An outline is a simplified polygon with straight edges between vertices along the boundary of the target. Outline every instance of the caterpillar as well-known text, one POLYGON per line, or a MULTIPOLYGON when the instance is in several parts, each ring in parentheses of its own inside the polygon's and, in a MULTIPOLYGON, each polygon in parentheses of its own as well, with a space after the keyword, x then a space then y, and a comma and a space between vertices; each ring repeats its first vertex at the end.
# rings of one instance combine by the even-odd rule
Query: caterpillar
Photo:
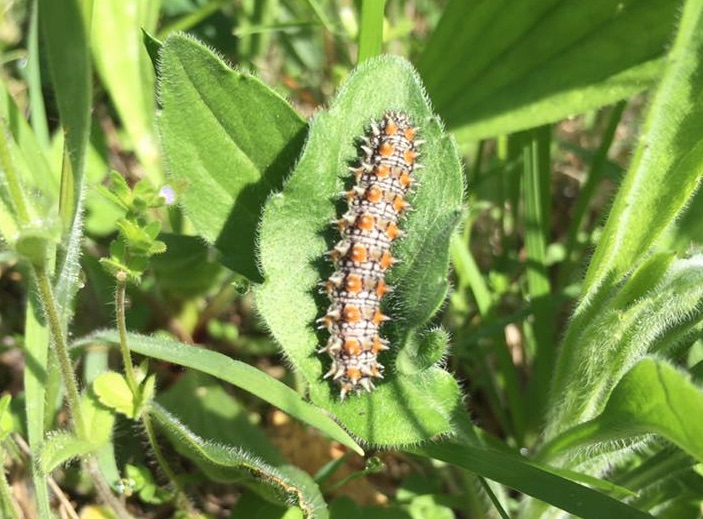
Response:
POLYGON ((392 319, 381 312, 381 301, 393 288, 386 283, 386 274, 398 260, 392 256, 392 244, 404 234, 398 226, 410 208, 407 197, 416 183, 414 173, 422 166, 416 163, 422 141, 416 139, 419 130, 404 112, 390 111, 384 114, 380 122, 371 121, 368 130, 361 139, 358 162, 350 169, 356 179, 353 188, 343 194, 348 203, 348 209, 342 217, 334 222, 341 234, 341 240, 327 253, 334 265, 334 272, 322 285, 331 302, 325 314, 318 322, 331 333, 326 345, 318 351, 330 356, 332 363, 324 378, 331 378, 339 384, 342 401, 350 392, 370 391, 374 390, 374 380, 383 378, 384 367, 378 360, 378 354, 391 348, 389 342, 381 336, 380 329, 383 322, 392 319))

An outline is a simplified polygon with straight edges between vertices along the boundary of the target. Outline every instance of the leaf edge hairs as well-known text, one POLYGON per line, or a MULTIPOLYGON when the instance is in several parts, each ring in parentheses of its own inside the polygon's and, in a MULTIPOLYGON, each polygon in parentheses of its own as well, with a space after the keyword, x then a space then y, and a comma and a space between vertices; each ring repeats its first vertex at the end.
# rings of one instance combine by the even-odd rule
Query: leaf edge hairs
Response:
POLYGON ((340 386, 340 399, 344 400, 348 393, 374 390, 373 379, 383 379, 384 366, 378 362, 378 353, 390 349, 389 342, 380 336, 380 325, 390 318, 380 311, 382 297, 393 289, 385 282, 386 272, 398 261, 391 255, 391 247, 394 241, 404 235, 397 225, 411 206, 406 198, 415 183, 414 172, 423 166, 414 162, 419 155, 418 147, 424 142, 416 139, 419 130, 405 112, 388 110, 377 124, 373 119, 361 141, 357 165, 349 168, 357 180, 352 189, 342 194, 348 203, 348 211, 335 224, 343 237, 327 254, 333 261, 335 272, 321 284, 331 303, 325 315, 317 321, 330 332, 330 337, 319 353, 327 353, 333 364, 323 378, 333 378, 340 386))

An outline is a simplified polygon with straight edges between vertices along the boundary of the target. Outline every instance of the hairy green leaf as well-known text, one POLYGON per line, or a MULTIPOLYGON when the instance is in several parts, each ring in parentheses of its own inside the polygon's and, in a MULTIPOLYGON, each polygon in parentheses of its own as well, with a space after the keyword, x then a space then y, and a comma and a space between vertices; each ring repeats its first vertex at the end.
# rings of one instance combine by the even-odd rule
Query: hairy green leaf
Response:
POLYGON ((74 459, 95 453, 108 444, 112 435, 112 429, 114 424, 115 416, 113 412, 99 402, 97 397, 91 390, 81 396, 81 407, 87 436, 81 439, 71 432, 65 431, 56 431, 49 433, 41 449, 40 462, 41 469, 45 473, 49 473, 57 467, 74 459))
POLYGON ((692 382, 690 378, 665 361, 652 358, 645 358, 637 363, 625 374, 612 391, 602 413, 594 419, 566 432, 546 448, 552 456, 565 449, 571 449, 634 438, 653 433, 661 435, 698 459, 703 461, 703 422, 695 418, 703 415, 703 391, 692 382))
POLYGON ((266 435, 261 435, 261 429, 251 421, 248 409, 241 404, 232 395, 228 394, 219 382, 211 377, 197 371, 189 371, 173 385, 155 399, 194 433, 215 442, 237 445, 273 465, 285 464, 285 458, 275 447, 266 435))
POLYGON ((275 467, 266 463, 237 447, 228 446, 208 441, 196 435, 158 404, 152 403, 150 413, 158 424, 162 427, 177 447, 195 462, 210 477, 221 482, 240 481, 244 476, 247 480, 251 476, 275 491, 269 492, 257 487, 258 491, 263 491, 265 496, 286 504, 292 499, 303 511, 305 516, 311 519, 323 519, 328 517, 326 505, 317 486, 308 474, 292 466, 283 466, 275 467))
POLYGON ((615 282, 638 262, 668 225, 675 219, 697 187, 703 174, 703 53, 703 0, 692 0, 687 2, 680 20, 680 26, 672 49, 669 54, 664 75, 654 97, 645 124, 644 131, 627 174, 617 195, 597 248, 589 266, 584 285, 584 291, 590 290, 611 273, 615 282))
MULTIPOLYGON (((434 351, 427 357, 437 359, 436 335, 425 336, 422 331, 443 301, 447 292, 449 240, 461 213, 464 188, 460 164, 454 142, 444 134, 439 120, 432 114, 419 79, 412 67, 399 57, 381 57, 368 60, 358 67, 341 89, 329 111, 317 115, 311 123, 305 150, 284 189, 269 199, 261 226, 260 241, 261 264, 267 281, 256 290, 257 304, 274 336, 307 383, 312 401, 331 411, 353 433, 371 444, 386 445, 415 443, 452 430, 451 417, 460 395, 456 381, 438 366, 423 366, 412 373, 400 373, 395 358, 410 343, 422 356, 425 345, 434 351), (386 379, 370 394, 352 395, 343 402, 339 401, 339 388, 321 377, 329 368, 329 359, 315 353, 327 339, 327 334, 315 331, 315 319, 321 316, 329 303, 318 292, 317 284, 332 273, 332 267, 324 255, 338 239, 329 223, 338 216, 336 205, 339 193, 350 187, 351 177, 347 167, 358 156, 357 139, 367 131, 372 118, 379 119, 387 110, 403 110, 420 128, 420 138, 425 141, 419 161, 426 167, 417 171, 421 185, 410 199, 413 209, 402 225, 407 234, 392 251, 401 263, 390 270, 388 278, 395 291, 387 300, 384 311, 394 319, 384 330, 394 349, 382 356, 386 379)), ((405 359, 403 366, 412 365, 405 359)))
POLYGON ((250 74, 236 72, 228 67, 209 50, 191 38, 177 34, 167 39, 162 47, 159 80, 163 109, 159 124, 165 157, 171 178, 186 185, 181 201, 186 212, 201 235, 220 250, 225 265, 255 281, 262 280, 255 257, 256 233, 264 202, 272 191, 280 189, 301 148, 306 126, 302 119, 283 98, 250 74))
POLYGON ((660 271, 670 261, 666 255, 656 255, 619 290, 607 290, 602 286, 597 298, 583 301, 577 309, 564 340, 554 379, 551 388, 550 413, 545 434, 548 441, 567 429, 594 418, 602 412, 609 394, 629 369, 643 357, 650 353, 661 350, 663 345, 676 343, 674 339, 692 328, 703 317, 703 256, 673 262, 665 274, 660 271), (638 299, 625 299, 620 296, 622 292, 638 299))
POLYGON ((49 473, 59 466, 73 459, 90 454, 95 450, 95 446, 91 442, 78 438, 73 434, 67 431, 57 431, 51 433, 47 438, 42 447, 40 462, 41 468, 44 473, 49 473))

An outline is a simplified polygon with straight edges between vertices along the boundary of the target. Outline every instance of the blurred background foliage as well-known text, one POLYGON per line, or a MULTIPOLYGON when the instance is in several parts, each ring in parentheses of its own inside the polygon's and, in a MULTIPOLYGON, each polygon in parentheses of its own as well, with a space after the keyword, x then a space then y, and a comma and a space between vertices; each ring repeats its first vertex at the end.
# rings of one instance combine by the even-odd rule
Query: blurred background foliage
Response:
MULTIPOLYGON (((550 412, 550 383, 573 376, 573 365, 556 365, 559 339, 589 345, 591 354, 627 310, 673 328, 665 347, 648 349, 671 359, 700 381, 703 356, 697 300, 658 321, 654 309, 637 299, 659 282, 675 293, 695 261, 668 272, 673 255, 691 256, 702 242, 703 205, 695 191, 700 173, 657 194, 657 183, 666 184, 668 170, 646 184, 650 190, 649 219, 631 232, 643 236, 638 250, 622 256, 613 285, 595 294, 582 282, 597 242, 608 230, 604 224, 644 130, 647 111, 676 40, 677 24, 701 26, 700 17, 683 18, 682 3, 665 0, 522 1, 381 0, 88 0, 79 4, 89 35, 90 55, 82 70, 92 85, 89 133, 78 169, 86 171, 80 283, 69 335, 76 338, 115 324, 114 279, 101 267, 124 211, 101 192, 114 169, 133 187, 142 178, 155 190, 168 183, 165 208, 151 212, 161 222, 166 252, 153 258, 139 285, 128 287, 127 328, 198 345, 248 364, 296 389, 305 390, 299 376, 287 367, 257 314, 251 291, 254 275, 222 266, 218 250, 204 241, 176 203, 186 186, 168 176, 156 122, 161 108, 154 64, 144 42, 145 34, 162 41, 181 30, 198 38, 237 70, 251 72, 286 99, 304 120, 328 106, 337 88, 357 63, 364 9, 382 8, 382 51, 406 57, 417 67, 432 104, 460 148, 468 187, 466 217, 451 249, 453 290, 438 321, 451 333, 452 349, 446 365, 462 384, 470 414, 486 444, 510 452, 534 453, 545 439, 543 427, 550 412), (578 321, 589 332, 566 331, 580 296, 591 294, 606 308, 598 319, 578 321), (651 248, 663 254, 644 266, 638 284, 622 282, 628 269, 638 266, 651 248), (657 221, 657 195, 666 209, 657 221), (675 319, 690 316, 684 326, 675 319)), ((334 517, 495 517, 483 487, 462 470, 407 454, 380 454, 383 471, 248 393, 157 357, 149 363, 161 389, 156 401, 202 437, 247 448, 276 467, 286 464, 315 476, 334 517)), ((73 225, 56 207, 66 199, 64 137, 74 140, 48 68, 62 49, 69 77, 82 63, 71 59, 70 33, 66 49, 51 48, 43 35, 37 2, 4 0, 0 17, 0 115, 22 150, 23 183, 44 229, 53 236, 73 225)), ((667 518, 699 517, 703 484, 687 443, 684 450, 659 440, 631 453, 603 491, 622 499, 622 487, 640 491, 629 503, 667 518), (667 478, 667 462, 673 461, 677 478, 667 478)), ((28 270, 9 247, 0 246, 0 391, 11 395, 17 431, 28 437, 23 418, 25 311, 30 298, 28 270)), ((219 472, 192 455, 193 444, 182 444, 178 462, 202 509, 213 517, 294 517, 300 510, 274 505, 253 491, 247 467, 219 472)), ((135 516, 154 517, 173 511, 146 468, 151 462, 127 420, 117 419, 115 457, 139 483, 127 493, 135 516)), ((93 504, 78 464, 54 472, 65 492, 85 517, 110 517, 93 504)), ((495 488, 492 495, 510 513, 536 518, 542 511, 508 490, 495 488)), ((671 150, 684 143, 695 152, 703 134, 700 118, 680 140, 675 130, 650 135, 652 142, 674 134, 671 150)), ((58 375, 53 371, 47 384, 47 423, 61 422, 58 375)), ((98 350, 78 364, 86 381, 108 365, 108 353, 98 350)), ((18 495, 28 495, 27 462, 10 464, 18 495)), ((158 415, 169 435, 178 437, 179 425, 165 411, 158 415)), ((589 274, 591 286, 604 281, 597 264, 589 274)), ((601 266, 618 249, 596 254, 601 266)), ((11 226, 11 218, 1 213, 0 224, 11 226)), ((700 100, 689 109, 700 114, 700 100)), ((603 465, 589 473, 602 475, 603 465)))

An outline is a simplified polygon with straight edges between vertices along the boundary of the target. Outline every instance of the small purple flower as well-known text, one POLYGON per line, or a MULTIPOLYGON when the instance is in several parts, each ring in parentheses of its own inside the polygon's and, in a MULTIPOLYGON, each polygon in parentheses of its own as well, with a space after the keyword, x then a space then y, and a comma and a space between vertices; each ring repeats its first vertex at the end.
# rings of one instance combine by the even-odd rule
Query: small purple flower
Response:
POLYGON ((159 194, 164 200, 166 205, 174 205, 176 198, 176 194, 174 190, 170 185, 166 184, 160 190, 159 194))

